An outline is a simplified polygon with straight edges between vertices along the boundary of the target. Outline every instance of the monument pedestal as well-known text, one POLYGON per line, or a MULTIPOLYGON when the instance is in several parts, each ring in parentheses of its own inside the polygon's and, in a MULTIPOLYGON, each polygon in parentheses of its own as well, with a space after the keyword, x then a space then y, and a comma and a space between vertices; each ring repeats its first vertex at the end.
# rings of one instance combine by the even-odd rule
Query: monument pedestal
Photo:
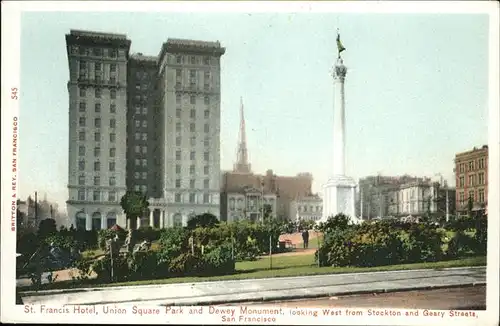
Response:
POLYGON ((342 213, 350 217, 352 223, 356 223, 358 220, 355 215, 355 199, 356 183, 354 179, 350 177, 341 175, 335 175, 329 179, 327 183, 323 185, 324 194, 323 199, 323 214, 321 222, 326 222, 327 219, 336 215, 342 213))

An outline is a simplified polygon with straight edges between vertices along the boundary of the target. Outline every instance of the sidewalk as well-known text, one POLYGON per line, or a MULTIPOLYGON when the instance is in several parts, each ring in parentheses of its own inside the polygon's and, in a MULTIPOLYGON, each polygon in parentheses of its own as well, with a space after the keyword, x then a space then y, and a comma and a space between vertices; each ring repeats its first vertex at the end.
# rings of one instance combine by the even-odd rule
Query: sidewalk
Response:
POLYGON ((136 304, 159 305, 203 305, 233 302, 282 300, 297 298, 307 298, 353 294, 410 290, 485 284, 486 280, 486 267, 466 267, 435 270, 417 270, 344 274, 278 278, 170 284, 76 289, 66 290, 58 290, 34 292, 22 294, 24 304, 123 304, 132 305, 136 304))

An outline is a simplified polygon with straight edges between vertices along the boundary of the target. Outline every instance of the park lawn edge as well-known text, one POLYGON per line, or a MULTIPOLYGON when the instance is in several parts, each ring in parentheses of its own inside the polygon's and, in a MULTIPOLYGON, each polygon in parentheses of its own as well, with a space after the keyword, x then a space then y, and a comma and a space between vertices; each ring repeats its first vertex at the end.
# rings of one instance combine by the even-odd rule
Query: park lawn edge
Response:
POLYGON ((18 288, 17 290, 24 295, 31 293, 38 295, 43 295, 43 291, 52 294, 50 292, 68 291, 68 292, 88 289, 89 288, 101 288, 127 286, 155 285, 185 283, 243 280, 255 280, 273 278, 324 275, 331 275, 353 273, 380 272, 389 271, 440 269, 463 267, 479 267, 486 266, 486 256, 475 256, 460 259, 408 264, 379 266, 375 267, 319 267, 315 265, 274 269, 267 269, 256 271, 237 271, 233 274, 220 276, 213 276, 199 277, 193 276, 146 280, 102 284, 84 283, 78 283, 78 281, 70 281, 50 284, 37 291, 32 289, 32 286, 18 288), (65 287, 62 285, 70 285, 65 287))

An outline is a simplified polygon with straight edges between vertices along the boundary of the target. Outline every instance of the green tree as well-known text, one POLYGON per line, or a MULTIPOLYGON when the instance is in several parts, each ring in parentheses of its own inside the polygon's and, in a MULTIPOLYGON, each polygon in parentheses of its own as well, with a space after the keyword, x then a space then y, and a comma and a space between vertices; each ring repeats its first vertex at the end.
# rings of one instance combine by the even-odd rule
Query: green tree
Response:
MULTIPOLYGON (((149 205, 145 195, 140 192, 128 191, 121 199, 120 203, 122 208, 125 213, 127 221, 130 221, 130 227, 135 229, 136 222, 138 217, 147 212, 149 205)), ((126 224, 129 225, 129 223, 126 224)))
POLYGON ((468 215, 470 217, 472 217, 473 203, 474 205, 472 196, 469 196, 467 205, 468 215))
POLYGON ((44 239, 48 236, 53 234, 57 232, 57 228, 56 221, 53 219, 45 219, 39 222, 38 236, 40 239, 44 239))
POLYGON ((191 219, 187 222, 187 227, 190 231, 198 227, 206 227, 210 228, 215 226, 219 224, 219 219, 218 221, 217 217, 212 214, 208 213, 202 213, 204 214, 197 215, 191 219))
POLYGON ((326 222, 322 222, 317 225, 316 227, 317 231, 319 231, 325 233, 330 233, 336 230, 344 230, 350 227, 349 226, 350 217, 342 213, 337 214, 337 215, 329 217, 326 222))
POLYGON ((265 221, 271 218, 272 216, 272 206, 268 204, 264 204, 263 207, 263 220, 265 221))

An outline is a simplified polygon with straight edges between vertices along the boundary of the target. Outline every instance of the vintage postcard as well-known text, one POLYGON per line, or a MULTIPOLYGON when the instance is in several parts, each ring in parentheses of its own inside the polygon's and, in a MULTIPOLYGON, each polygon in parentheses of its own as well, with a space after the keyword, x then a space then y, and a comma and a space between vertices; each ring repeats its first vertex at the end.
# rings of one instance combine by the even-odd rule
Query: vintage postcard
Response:
POLYGON ((470 325, 498 325, 499 305, 499 6, 497 2, 243 2, 97 1, 49 2, 3 1, 2 6, 2 136, 1 322, 23 323, 221 324, 414 325, 437 324, 470 325))

